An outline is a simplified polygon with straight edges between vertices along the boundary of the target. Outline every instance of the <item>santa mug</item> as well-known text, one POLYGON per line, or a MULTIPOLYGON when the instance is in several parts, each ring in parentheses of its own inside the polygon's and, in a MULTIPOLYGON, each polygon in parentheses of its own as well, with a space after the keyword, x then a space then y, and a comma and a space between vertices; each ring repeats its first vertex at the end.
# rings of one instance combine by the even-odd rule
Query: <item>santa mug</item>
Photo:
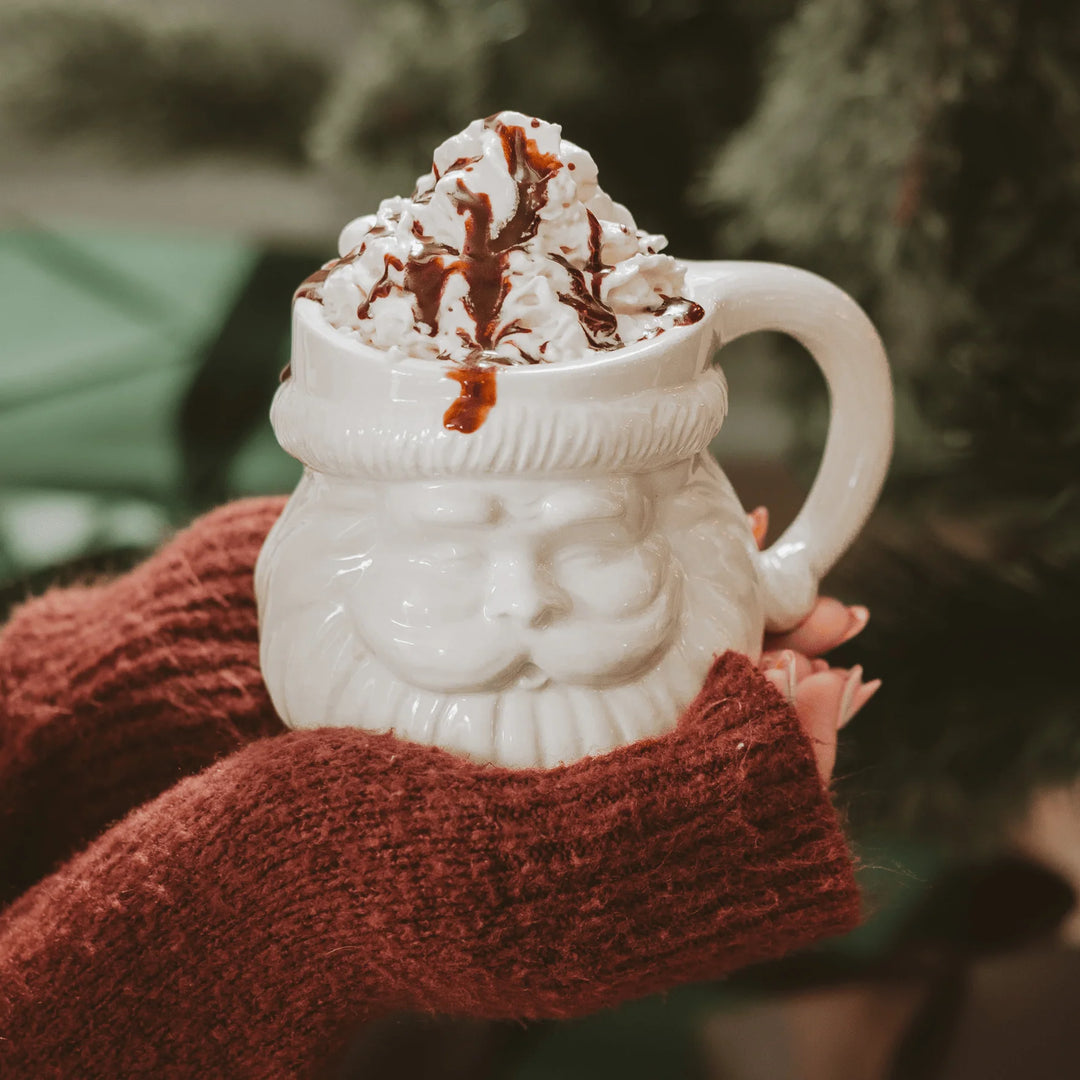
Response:
POLYGON ((788 629, 811 610, 821 578, 851 543, 876 501, 892 449, 892 393, 886 358, 876 330, 851 298, 817 275, 776 264, 687 261, 687 295, 704 309, 704 318, 580 362, 470 370, 427 359, 395 358, 333 329, 312 299, 295 300, 291 368, 271 408, 273 428, 282 447, 305 465, 303 477, 265 543, 256 568, 262 671, 275 707, 290 728, 357 725, 512 767, 551 767, 669 730, 698 691, 715 655, 731 648, 756 659, 764 630, 788 629), (727 414, 727 386, 713 359, 717 347, 758 329, 782 331, 802 342, 821 368, 831 393, 831 424, 817 477, 797 518, 769 548, 758 551, 744 509, 708 448, 727 414))

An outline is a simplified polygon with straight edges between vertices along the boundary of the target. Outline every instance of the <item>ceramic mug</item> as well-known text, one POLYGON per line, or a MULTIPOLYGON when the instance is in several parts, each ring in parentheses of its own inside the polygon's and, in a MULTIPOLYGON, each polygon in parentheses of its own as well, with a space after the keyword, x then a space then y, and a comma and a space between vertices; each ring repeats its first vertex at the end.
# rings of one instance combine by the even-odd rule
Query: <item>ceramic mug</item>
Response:
POLYGON ((764 629, 789 629, 811 610, 820 580, 853 540, 876 501, 892 449, 892 391, 884 349, 868 318, 849 296, 817 275, 778 264, 687 261, 686 294, 706 312, 700 321, 580 362, 500 368, 487 379, 473 431, 447 424, 468 391, 460 367, 383 353, 331 327, 313 299, 295 301, 290 374, 277 393, 270 416, 280 444, 305 465, 304 475, 260 553, 256 571, 262 669, 276 709, 289 727, 360 726, 513 767, 552 766, 669 730, 698 690, 714 656, 730 648, 757 658, 764 629), (727 385, 713 358, 718 346, 757 330, 783 331, 803 343, 821 368, 830 392, 831 422, 818 475, 797 518, 771 546, 759 553, 742 506, 708 448, 727 412, 727 385))

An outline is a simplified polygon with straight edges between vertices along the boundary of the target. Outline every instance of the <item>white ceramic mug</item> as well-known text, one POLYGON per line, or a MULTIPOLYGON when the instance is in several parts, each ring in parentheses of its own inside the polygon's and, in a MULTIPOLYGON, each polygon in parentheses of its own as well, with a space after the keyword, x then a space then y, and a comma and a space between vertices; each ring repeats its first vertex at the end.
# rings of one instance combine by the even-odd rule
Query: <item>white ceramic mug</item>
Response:
POLYGON ((551 766, 668 730, 699 689, 713 656, 730 648, 757 657, 764 629, 788 629, 810 611, 821 579, 853 540, 876 501, 892 449, 892 394, 885 351, 867 316, 844 292, 814 274, 776 264, 689 261, 686 294, 706 310, 701 321, 581 362, 498 368, 494 403, 475 432, 451 431, 442 420, 462 392, 449 364, 384 354, 332 328, 313 299, 295 301, 291 374, 276 396, 271 418, 281 446, 305 464, 304 476, 264 546, 256 570, 263 673, 276 708, 289 727, 361 726, 515 767, 551 766), (757 330, 780 330, 800 340, 821 367, 831 394, 831 422, 819 473, 797 518, 771 546, 759 553, 742 507, 708 448, 727 412, 727 385, 712 359, 718 346, 757 330))

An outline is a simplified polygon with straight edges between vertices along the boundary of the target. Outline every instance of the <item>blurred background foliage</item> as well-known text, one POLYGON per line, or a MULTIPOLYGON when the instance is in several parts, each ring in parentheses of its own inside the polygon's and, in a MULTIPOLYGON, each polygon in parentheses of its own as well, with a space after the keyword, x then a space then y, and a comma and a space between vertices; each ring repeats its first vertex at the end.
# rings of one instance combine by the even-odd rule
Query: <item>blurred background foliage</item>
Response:
MULTIPOLYGON (((885 688, 843 741, 838 792, 886 897, 913 891, 905 869, 1016 846, 1040 797, 1072 785, 1080 770, 1073 645, 1080 590, 1080 7, 1074 0, 512 0, 236 0, 0 0, 0 601, 6 607, 47 583, 125 567, 203 508, 246 493, 289 490, 298 469, 275 445, 265 415, 288 350, 288 301, 294 285, 334 252, 337 229, 427 171, 433 146, 474 118, 510 106, 557 122, 598 160, 603 185, 683 257, 763 258, 800 264, 830 277, 864 303, 879 326, 895 366, 898 423, 896 460, 880 511, 828 585, 838 595, 872 606, 871 627, 841 658, 885 679, 885 688)), ((724 352, 734 409, 716 448, 749 504, 766 500, 783 523, 814 474, 828 407, 815 370, 789 341, 761 334, 724 352)))

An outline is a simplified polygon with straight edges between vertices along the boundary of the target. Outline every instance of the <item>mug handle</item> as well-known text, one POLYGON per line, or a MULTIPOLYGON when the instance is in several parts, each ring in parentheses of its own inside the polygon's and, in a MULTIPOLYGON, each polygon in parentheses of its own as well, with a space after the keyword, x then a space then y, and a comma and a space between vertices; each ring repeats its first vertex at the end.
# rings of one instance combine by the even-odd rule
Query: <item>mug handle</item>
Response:
POLYGON ((830 397, 830 421, 823 457, 812 487, 796 518, 778 539, 758 556, 766 625, 771 632, 789 629, 810 613, 820 581, 854 540, 876 503, 891 456, 893 437, 893 400, 891 379, 883 343, 866 314, 850 296, 818 275, 792 267, 770 263, 686 261, 688 292, 706 308, 722 346, 746 334, 763 330, 780 331, 793 337, 809 351, 825 377, 830 397))

